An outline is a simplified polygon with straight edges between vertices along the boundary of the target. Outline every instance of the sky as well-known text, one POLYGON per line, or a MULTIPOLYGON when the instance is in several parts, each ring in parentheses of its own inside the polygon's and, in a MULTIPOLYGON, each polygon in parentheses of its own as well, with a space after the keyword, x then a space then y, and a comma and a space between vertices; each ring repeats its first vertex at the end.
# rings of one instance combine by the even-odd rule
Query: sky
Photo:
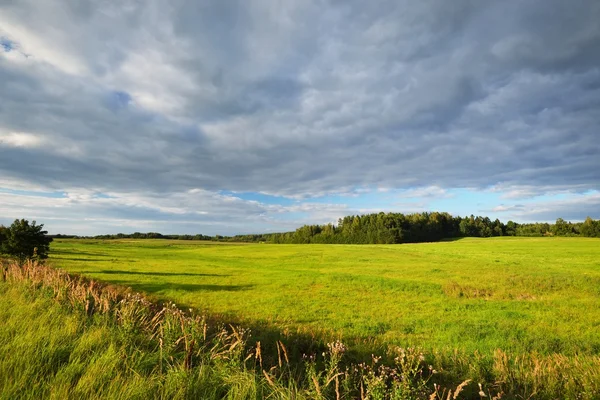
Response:
POLYGON ((8 224, 17 217, 39 221, 52 233, 88 235, 134 231, 172 233, 232 234, 288 231, 304 224, 336 222, 341 216, 375 212, 447 211, 454 215, 481 215, 517 222, 596 219, 600 217, 600 2, 596 0, 416 1, 206 0, 107 0, 0 0, 0 224, 8 224))

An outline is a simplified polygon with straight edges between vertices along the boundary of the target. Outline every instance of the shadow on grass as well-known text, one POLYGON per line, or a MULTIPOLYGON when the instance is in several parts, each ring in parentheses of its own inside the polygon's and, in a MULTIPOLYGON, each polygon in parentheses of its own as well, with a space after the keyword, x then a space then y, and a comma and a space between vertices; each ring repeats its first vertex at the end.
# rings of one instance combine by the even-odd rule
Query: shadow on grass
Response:
POLYGON ((130 287, 135 290, 152 294, 156 294, 159 292, 166 290, 175 290, 193 292, 209 291, 226 292, 241 291, 250 289, 255 285, 228 285, 206 284, 188 284, 164 282, 162 283, 137 283, 128 281, 116 280, 111 280, 112 283, 130 287))
POLYGON ((227 277, 232 275, 224 274, 198 273, 176 272, 162 272, 140 271, 118 270, 101 270, 96 273, 102 274, 115 275, 125 275, 158 276, 185 276, 208 277, 227 277))
MULTIPOLYGON (((468 238, 464 237, 455 237, 453 238, 444 238, 439 240, 439 242, 451 242, 460 241, 468 238)), ((472 237, 469 238, 472 239, 472 237)))
MULTIPOLYGON (((209 324, 213 329, 222 326, 240 326, 249 329, 252 334, 247 343, 248 349, 255 346, 260 341, 264 361, 268 365, 274 365, 278 362, 280 355, 276 344, 279 340, 286 345, 291 367, 299 367, 303 364, 305 355, 320 354, 327 350, 327 342, 336 340, 340 336, 325 329, 317 329, 313 331, 297 331, 293 329, 284 329, 274 325, 272 321, 258 320, 251 320, 232 313, 215 313, 208 310, 201 310, 183 302, 175 301, 180 310, 192 310, 205 316, 209 324)), ((193 284, 165 282, 159 283, 141 282, 111 279, 107 276, 106 284, 112 284, 130 288, 134 291, 144 293, 152 301, 159 305, 172 300, 167 291, 179 290, 200 295, 204 292, 222 292, 225 297, 227 292, 236 292, 248 290, 255 286, 250 284, 238 285, 193 284)), ((384 344, 375 342, 369 343, 363 340, 361 346, 354 346, 346 353, 346 363, 366 362, 370 360, 373 352, 384 354, 387 348, 384 344)), ((117 274, 121 273, 136 275, 204 275, 188 273, 171 273, 104 270, 98 273, 117 274)))
POLYGON ((64 249, 56 250, 52 249, 49 253, 51 256, 54 255, 67 255, 84 256, 105 257, 113 257, 113 256, 106 254, 102 253, 82 252, 84 251, 74 250, 68 250, 64 249))
MULTIPOLYGON (((276 342, 281 341, 285 344, 292 367, 299 368, 303 362, 305 354, 320 354, 327 349, 326 343, 333 340, 322 335, 318 332, 297 332, 281 329, 270 322, 258 320, 249 320, 233 313, 215 313, 208 310, 201 310, 184 302, 176 301, 177 307, 182 310, 193 310, 197 313, 204 315, 211 329, 217 329, 221 326, 230 326, 243 327, 250 330, 251 336, 247 343, 248 349, 256 346, 257 342, 261 342, 262 356, 266 365, 275 365, 278 361, 278 350, 276 342)), ((128 281, 111 280, 110 283, 128 287, 137 292, 142 292, 159 305, 172 300, 168 291, 180 290, 201 296, 203 291, 221 292, 226 297, 228 292, 236 292, 249 290, 256 285, 224 285, 164 283, 159 284, 149 283, 139 283, 128 281)), ((349 361, 369 361, 373 351, 379 351, 370 347, 367 351, 355 349, 350 350, 346 356, 349 361)))
POLYGON ((60 261, 64 260, 82 262, 100 262, 111 261, 108 259, 88 258, 84 258, 66 257, 60 257, 60 256, 55 258, 56 261, 60 261))

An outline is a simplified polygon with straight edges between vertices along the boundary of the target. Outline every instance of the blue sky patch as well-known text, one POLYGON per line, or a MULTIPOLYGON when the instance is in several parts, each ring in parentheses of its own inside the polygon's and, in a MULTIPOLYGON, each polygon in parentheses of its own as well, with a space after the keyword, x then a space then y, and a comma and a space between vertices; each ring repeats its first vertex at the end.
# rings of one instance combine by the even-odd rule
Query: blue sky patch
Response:
POLYGON ((133 98, 126 92, 122 91, 113 91, 109 93, 107 100, 107 104, 108 108, 115 111, 119 109, 125 108, 129 105, 133 98))
POLYGON ((279 205, 285 205, 283 206, 291 205, 298 202, 296 200, 280 196, 275 196, 261 193, 257 192, 243 192, 221 191, 220 193, 223 195, 236 197, 248 201, 256 201, 263 204, 272 205, 274 204, 279 205))
POLYGON ((2 37, 1 39, 0 37, 0 47, 2 48, 4 52, 8 52, 12 51, 15 47, 15 43, 6 38, 2 37))
POLYGON ((0 193, 6 193, 15 195, 26 196, 36 197, 57 198, 67 198, 65 192, 59 191, 48 192, 42 191, 32 191, 13 189, 4 188, 0 188, 0 193))

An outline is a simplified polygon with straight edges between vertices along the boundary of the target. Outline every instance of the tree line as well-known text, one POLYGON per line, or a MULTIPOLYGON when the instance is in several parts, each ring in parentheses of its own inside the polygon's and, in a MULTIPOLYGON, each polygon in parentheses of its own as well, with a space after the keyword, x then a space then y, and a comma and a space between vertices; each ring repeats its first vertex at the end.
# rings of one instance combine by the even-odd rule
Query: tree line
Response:
POLYGON ((106 234, 91 236, 71 235, 63 234, 49 235, 53 238, 62 239, 98 239, 102 240, 109 239, 156 239, 179 240, 197 240, 212 241, 235 242, 262 242, 267 241, 269 234, 249 234, 229 236, 217 235, 212 236, 201 234, 163 234, 156 232, 148 232, 146 233, 138 232, 127 234, 123 233, 111 234, 106 234))
POLYGON ((560 218, 554 224, 544 223, 532 223, 520 224, 513 221, 503 222, 480 216, 456 217, 448 213, 430 212, 409 214, 383 213, 349 216, 339 219, 338 224, 316 225, 306 225, 293 232, 266 235, 269 242, 278 243, 328 243, 351 244, 384 244, 430 242, 461 237, 524 236, 573 236, 600 237, 600 220, 594 220, 589 217, 583 222, 574 223, 565 221, 560 218))
MULTIPOLYGON (((101 235, 90 237, 96 239, 156 239, 201 240, 231 242, 310 243, 365 244, 384 244, 430 242, 463 237, 522 236, 571 236, 600 237, 600 220, 594 220, 589 217, 583 222, 571 223, 560 218, 554 223, 528 223, 522 224, 511 221, 504 223, 497 219, 493 220, 487 217, 473 215, 466 217, 453 216, 444 212, 430 212, 408 214, 379 212, 365 215, 347 216, 339 219, 337 224, 313 225, 305 225, 292 232, 227 236, 216 235, 212 236, 200 234, 192 235, 164 235, 156 232, 106 235, 101 235)), ((78 236, 57 235, 54 237, 76 237, 78 236)))

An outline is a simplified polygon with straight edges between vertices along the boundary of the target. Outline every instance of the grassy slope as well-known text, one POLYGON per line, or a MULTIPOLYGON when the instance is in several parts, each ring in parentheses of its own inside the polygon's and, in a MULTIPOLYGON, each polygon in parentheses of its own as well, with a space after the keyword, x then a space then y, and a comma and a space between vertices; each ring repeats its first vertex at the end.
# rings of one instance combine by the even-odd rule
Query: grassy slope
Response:
POLYGON ((127 371, 120 359, 127 350, 112 330, 104 321, 89 322, 83 314, 73 312, 53 301, 50 297, 28 290, 23 287, 0 284, 0 298, 3 305, 0 309, 0 318, 3 322, 0 330, 0 398, 94 398, 102 396, 113 398, 132 396, 142 398, 150 395, 155 387, 150 379, 137 378, 133 371, 127 371))
POLYGON ((600 251, 600 241, 596 239, 572 238, 495 238, 491 239, 466 239, 450 242, 407 245, 244 245, 170 241, 82 241, 60 240, 53 243, 52 261, 56 266, 102 280, 122 284, 213 313, 236 316, 247 322, 265 322, 281 329, 317 332, 327 329, 331 335, 341 335, 347 340, 353 339, 421 346, 426 349, 458 348, 470 352, 477 350, 488 353, 497 348, 519 353, 532 351, 595 354, 600 353, 600 251))

